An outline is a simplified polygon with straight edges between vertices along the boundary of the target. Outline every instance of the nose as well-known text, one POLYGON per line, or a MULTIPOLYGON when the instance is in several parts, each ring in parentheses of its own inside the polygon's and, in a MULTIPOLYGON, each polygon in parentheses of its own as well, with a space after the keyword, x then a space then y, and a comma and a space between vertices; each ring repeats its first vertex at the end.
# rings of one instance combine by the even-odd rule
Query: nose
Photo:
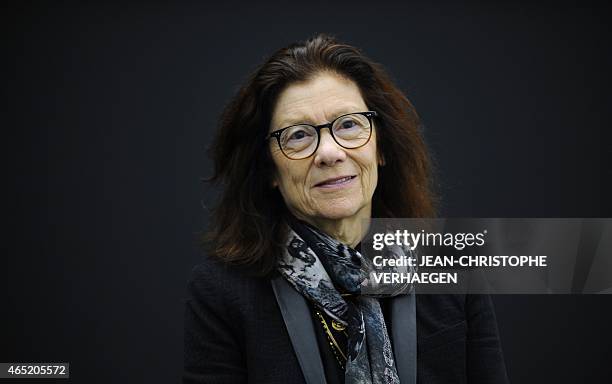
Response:
POLYGON ((316 166, 320 167, 327 166, 334 166, 338 162, 343 162, 346 158, 346 153, 344 148, 337 144, 333 137, 331 135, 328 129, 324 129, 320 131, 320 140, 319 145, 315 153, 314 161, 316 166))

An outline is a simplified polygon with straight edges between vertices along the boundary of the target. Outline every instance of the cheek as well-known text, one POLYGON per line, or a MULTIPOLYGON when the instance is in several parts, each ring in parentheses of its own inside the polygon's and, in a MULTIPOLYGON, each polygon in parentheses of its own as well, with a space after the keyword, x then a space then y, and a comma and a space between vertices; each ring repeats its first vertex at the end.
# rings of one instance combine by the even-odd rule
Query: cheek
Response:
POLYGON ((304 194, 304 185, 306 184, 307 170, 299 166, 301 164, 289 164, 289 165, 285 163, 277 165, 277 171, 275 179, 281 193, 286 201, 294 201, 302 199, 304 194))
POLYGON ((360 162, 362 166, 363 174, 364 175, 363 182, 364 192, 368 194, 372 194, 375 189, 377 185, 378 179, 378 163, 376 155, 376 151, 375 147, 369 149, 364 155, 360 162))

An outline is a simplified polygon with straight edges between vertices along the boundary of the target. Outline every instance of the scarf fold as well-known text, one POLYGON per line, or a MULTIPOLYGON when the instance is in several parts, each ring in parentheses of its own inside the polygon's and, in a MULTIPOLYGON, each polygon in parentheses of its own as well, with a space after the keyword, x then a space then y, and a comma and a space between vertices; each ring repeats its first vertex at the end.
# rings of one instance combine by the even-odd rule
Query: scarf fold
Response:
POLYGON ((374 268, 371 262, 357 251, 302 221, 291 220, 285 251, 278 263, 278 269, 282 276, 302 295, 322 310, 333 319, 347 326, 348 335, 347 360, 345 371, 345 380, 346 384, 361 383, 383 384, 391 383, 400 384, 389 336, 378 299, 409 293, 411 286, 407 284, 386 285, 382 290, 366 290, 370 293, 362 293, 362 288, 368 281, 369 274, 374 268))

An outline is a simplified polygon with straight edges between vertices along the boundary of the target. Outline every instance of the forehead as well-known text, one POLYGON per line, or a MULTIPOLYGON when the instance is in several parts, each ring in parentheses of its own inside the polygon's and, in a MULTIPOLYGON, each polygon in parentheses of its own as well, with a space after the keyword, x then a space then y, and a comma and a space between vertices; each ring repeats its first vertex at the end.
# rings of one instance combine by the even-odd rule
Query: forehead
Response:
POLYGON ((291 84, 280 93, 273 111, 271 125, 272 130, 299 123, 321 124, 332 120, 338 116, 346 113, 367 111, 367 107, 355 82, 337 74, 329 72, 323 72, 306 81, 291 84))

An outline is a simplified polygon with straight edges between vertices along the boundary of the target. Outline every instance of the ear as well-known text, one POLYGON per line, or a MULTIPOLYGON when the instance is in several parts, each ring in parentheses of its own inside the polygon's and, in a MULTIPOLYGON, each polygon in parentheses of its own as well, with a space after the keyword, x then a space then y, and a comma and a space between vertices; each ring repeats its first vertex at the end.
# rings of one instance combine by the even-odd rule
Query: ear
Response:
POLYGON ((275 174, 272 178, 271 185, 272 189, 276 188, 278 187, 278 183, 276 175, 275 174))
POLYGON ((377 155, 378 159, 378 165, 381 166, 385 166, 386 162, 384 155, 379 151, 377 155))

